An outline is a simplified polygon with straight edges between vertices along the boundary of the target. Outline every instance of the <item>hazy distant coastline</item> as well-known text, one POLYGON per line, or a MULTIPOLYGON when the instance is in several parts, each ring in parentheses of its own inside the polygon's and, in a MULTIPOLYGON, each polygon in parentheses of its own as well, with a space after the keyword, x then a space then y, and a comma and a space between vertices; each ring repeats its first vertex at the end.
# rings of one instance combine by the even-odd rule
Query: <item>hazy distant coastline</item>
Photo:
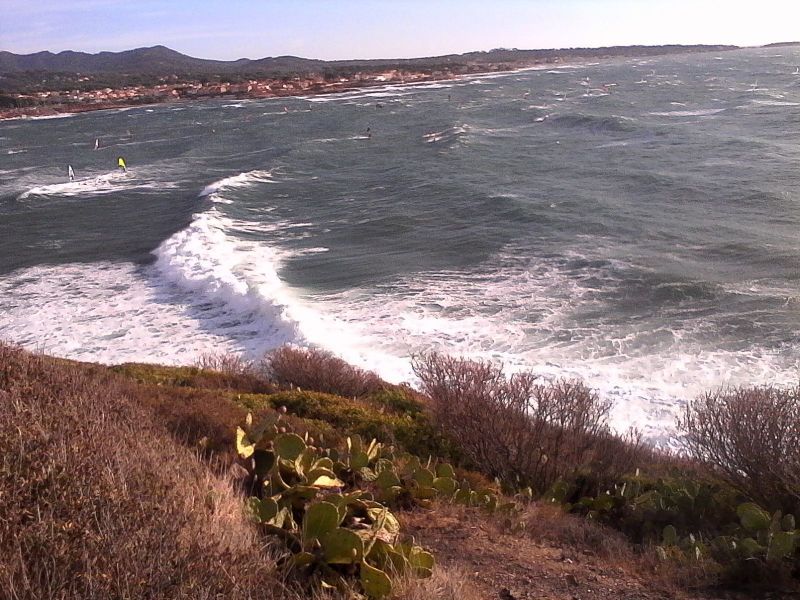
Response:
POLYGON ((471 74, 508 71, 534 66, 625 57, 639 57, 671 54, 736 50, 737 46, 711 45, 633 46, 536 50, 503 49, 427 58, 338 61, 324 61, 294 57, 265 58, 257 60, 217 61, 193 58, 161 46, 114 53, 43 52, 27 55, 0 52, 0 119, 43 116, 154 104, 173 101, 228 97, 234 99, 255 99, 340 92, 362 87, 445 80, 471 74))

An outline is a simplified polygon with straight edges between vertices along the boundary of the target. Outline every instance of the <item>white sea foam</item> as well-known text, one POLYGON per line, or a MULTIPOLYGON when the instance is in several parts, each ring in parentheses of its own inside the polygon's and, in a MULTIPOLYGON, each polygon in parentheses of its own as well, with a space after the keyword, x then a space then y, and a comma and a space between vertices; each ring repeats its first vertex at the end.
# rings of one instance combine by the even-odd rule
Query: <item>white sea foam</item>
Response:
MULTIPOLYGON (((338 353, 349 360, 362 364, 366 348, 360 345, 359 340, 342 324, 309 307, 301 298, 300 293, 285 286, 278 274, 282 261, 288 256, 262 242, 238 239, 232 232, 246 230, 251 223, 237 221, 223 216, 215 206, 196 216, 191 225, 162 243, 155 252, 157 258, 155 268, 160 286, 166 282, 194 301, 211 304, 217 314, 210 320, 196 311, 196 317, 203 328, 233 339, 233 347, 249 356, 257 356, 286 343, 309 345, 330 346, 330 340, 337 339, 338 353)), ((262 224, 258 233, 269 231, 276 235, 286 235, 287 231, 309 227, 308 223, 281 223, 262 224)), ((387 364, 397 364, 403 360, 377 352, 387 364)), ((306 254, 327 252, 328 248, 317 247, 306 250, 306 254)), ((194 347, 188 345, 184 352, 197 355, 194 347)))
POLYGON ((296 322, 288 314, 289 295, 274 271, 280 260, 268 247, 238 241, 228 236, 224 229, 234 226, 213 209, 198 216, 189 227, 171 237, 156 250, 156 264, 141 269, 131 264, 101 263, 36 267, 16 272, 0 280, 0 338, 61 356, 104 362, 139 361, 158 361, 176 364, 191 364, 203 353, 214 351, 241 352, 253 357, 285 343, 303 341, 296 322))
MULTIPOLYGON (((512 370, 529 369, 547 379, 562 377, 581 379, 615 402, 613 425, 621 431, 630 426, 639 426, 652 441, 666 443, 674 428, 676 415, 687 400, 717 385, 761 382, 792 383, 792 370, 773 352, 755 347, 748 351, 705 348, 696 330, 669 329, 660 325, 648 330, 634 326, 611 332, 600 324, 587 323, 579 316, 601 308, 593 287, 558 266, 544 262, 526 269, 504 268, 484 273, 440 272, 372 289, 354 289, 314 302, 313 310, 341 323, 358 345, 346 347, 351 359, 393 381, 412 380, 408 355, 431 349, 473 358, 503 362, 512 370), (481 312, 480 306, 494 306, 492 313, 481 312)), ((613 273, 607 272, 607 285, 613 285, 613 273)), ((334 351, 342 351, 343 345, 338 339, 334 351)))
POLYGON ((254 329, 260 342, 270 347, 297 340, 299 336, 297 325, 288 314, 286 302, 281 301, 284 289, 276 271, 279 260, 277 254, 268 247, 255 242, 245 242, 230 238, 225 230, 233 225, 213 208, 208 212, 198 215, 190 226, 163 242, 156 251, 156 267, 162 279, 175 285, 181 290, 220 306, 226 311, 234 314, 239 325, 244 324, 254 329))
POLYGON ((703 109, 695 110, 675 111, 653 112, 649 113, 650 115, 655 116, 678 117, 704 116, 708 116, 720 113, 724 111, 724 108, 720 108, 716 109, 703 109))
POLYGON ((246 186, 253 183, 265 183, 273 181, 271 172, 262 170, 253 170, 218 180, 208 185, 200 192, 199 196, 210 196, 218 192, 227 188, 234 188, 246 186))
POLYGON ((132 180, 132 173, 113 172, 89 178, 33 187, 24 192, 17 197, 18 201, 33 196, 45 196, 49 195, 72 196, 91 194, 108 194, 126 187, 124 182, 132 180))
POLYGON ((457 138, 468 131, 466 126, 455 126, 441 131, 427 133, 422 136, 426 142, 431 143, 442 141, 449 141, 457 138))
POLYGON ((205 305, 179 289, 159 283, 158 279, 131 264, 101 263, 35 267, 17 272, 0 280, 0 337, 36 350, 77 359, 105 362, 141 361, 189 364, 204 352, 239 350, 235 331, 224 327, 225 315, 218 307, 205 305), (205 321, 193 319, 192 315, 201 312, 205 315, 205 321), (217 329, 210 327, 209 323, 218 323, 217 329))
POLYGON ((34 121, 43 120, 59 119, 72 117, 79 113, 61 113, 59 114, 50 115, 34 116, 30 116, 26 115, 18 117, 15 117, 8 120, 14 120, 18 119, 34 121))
MULTIPOLYGON (((156 249, 156 265, 142 269, 129 264, 102 263, 29 268, 0 280, 0 337, 62 356, 107 362, 148 361, 189 364, 208 351, 232 351, 255 357, 284 343, 313 344, 335 351, 349 361, 374 370, 391 381, 413 380, 408 355, 434 349, 457 355, 504 362, 511 370, 530 369, 545 378, 576 377, 615 400, 613 423, 620 431, 633 424, 642 428, 651 440, 665 442, 673 429, 675 415, 686 400, 715 385, 763 381, 790 383, 789 371, 770 352, 755 348, 748 352, 707 349, 692 341, 693 331, 663 328, 619 330, 613 335, 576 317, 597 303, 592 286, 557 265, 545 261, 527 268, 504 267, 481 274, 455 271, 434 273, 368 289, 355 289, 312 299, 287 288, 278 275, 284 256, 262 243, 240 240, 229 233, 240 226, 213 207, 156 249), (496 307, 491 313, 480 312, 480 306, 496 307)), ((327 248, 311 248, 307 252, 325 252, 327 248)), ((603 275, 612 284, 613 272, 603 275)))
POLYGON ((313 103, 344 102, 360 99, 369 98, 397 98, 408 95, 410 92, 409 86, 399 85, 391 85, 363 88, 321 95, 303 96, 299 98, 313 103))
POLYGON ((784 107, 791 106, 800 106, 800 103, 788 101, 774 100, 759 100, 757 99, 752 101, 753 104, 768 106, 784 107))

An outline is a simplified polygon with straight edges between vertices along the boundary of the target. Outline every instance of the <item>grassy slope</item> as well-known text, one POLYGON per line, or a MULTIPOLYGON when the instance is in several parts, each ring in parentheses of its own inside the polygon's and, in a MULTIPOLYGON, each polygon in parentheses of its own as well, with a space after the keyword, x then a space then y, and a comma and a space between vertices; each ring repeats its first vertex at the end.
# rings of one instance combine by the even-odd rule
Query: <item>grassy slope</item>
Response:
MULTIPOLYGON (((336 442, 352 432, 398 444, 420 455, 452 455, 453 449, 440 437, 419 400, 391 389, 358 400, 309 391, 281 391, 258 379, 193 369, 131 364, 108 368, 36 356, 0 345, 0 547, 10 550, 0 555, 0 590, 10 590, 9 598, 220 597, 291 598, 275 573, 273 557, 242 511, 243 502, 232 476, 234 430, 249 410, 257 414, 286 405, 291 428, 336 442)), ((615 532, 540 506, 530 507, 528 533, 515 536, 504 533, 480 511, 443 505, 400 515, 405 526, 435 551, 440 564, 434 579, 398 586, 397 598, 538 598, 607 597, 638 598, 695 597, 670 581, 674 577, 646 553, 635 555, 628 543, 615 532)), ((480 474, 460 473, 479 481, 480 474)))

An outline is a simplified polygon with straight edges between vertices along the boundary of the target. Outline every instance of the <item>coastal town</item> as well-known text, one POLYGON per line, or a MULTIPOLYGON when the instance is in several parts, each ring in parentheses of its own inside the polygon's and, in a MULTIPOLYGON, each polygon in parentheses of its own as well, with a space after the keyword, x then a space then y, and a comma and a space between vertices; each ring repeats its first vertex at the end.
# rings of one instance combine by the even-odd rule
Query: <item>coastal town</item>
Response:
POLYGON ((291 57, 284 57, 228 62, 192 58, 161 46, 103 55, 74 53, 22 55, 0 52, 0 119, 36 117, 171 102, 217 98, 250 99, 334 93, 363 87, 453 79, 460 76, 601 60, 700 52, 719 52, 734 50, 734 46, 709 45, 635 46, 538 50, 498 49, 437 57, 383 61, 321 61, 291 57))
MULTIPOLYGON (((50 90, 16 94, 12 95, 14 106, 0 107, 0 119, 34 117, 168 102, 226 97, 241 99, 258 99, 276 97, 333 93, 364 87, 392 84, 402 84, 451 79, 465 74, 508 70, 511 66, 503 64, 464 65, 443 69, 390 69, 382 71, 359 71, 346 75, 314 74, 238 80, 218 78, 212 81, 202 79, 184 80, 177 76, 161 77, 155 85, 129 85, 96 89, 50 90)), ((82 83, 90 82, 91 78, 87 76, 77 79, 82 83)))

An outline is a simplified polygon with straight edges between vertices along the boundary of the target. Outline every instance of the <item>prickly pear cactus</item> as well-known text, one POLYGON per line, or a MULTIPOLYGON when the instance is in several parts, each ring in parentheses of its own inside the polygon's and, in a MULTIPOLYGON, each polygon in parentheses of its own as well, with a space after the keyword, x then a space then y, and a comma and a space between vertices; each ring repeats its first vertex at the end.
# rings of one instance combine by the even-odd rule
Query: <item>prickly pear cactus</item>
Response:
MULTIPOLYGON (((366 596, 377 600, 391 595, 392 584, 389 572, 420 577, 430 576, 434 565, 433 556, 412 543, 401 543, 400 524, 387 505, 376 500, 364 483, 378 489, 381 497, 391 497, 393 488, 403 489, 390 453, 375 440, 365 445, 358 435, 348 439, 347 448, 340 451, 323 450, 313 445, 315 440, 284 430, 279 414, 255 427, 249 414, 245 426, 237 428, 236 443, 237 453, 251 476, 253 496, 246 501, 251 515, 266 533, 280 539, 291 554, 284 565, 305 581, 317 581, 323 586, 347 589, 358 584, 366 596)), ((419 476, 435 493, 433 472, 420 472, 419 476)), ((453 468, 441 467, 442 478, 446 478, 453 468)))

